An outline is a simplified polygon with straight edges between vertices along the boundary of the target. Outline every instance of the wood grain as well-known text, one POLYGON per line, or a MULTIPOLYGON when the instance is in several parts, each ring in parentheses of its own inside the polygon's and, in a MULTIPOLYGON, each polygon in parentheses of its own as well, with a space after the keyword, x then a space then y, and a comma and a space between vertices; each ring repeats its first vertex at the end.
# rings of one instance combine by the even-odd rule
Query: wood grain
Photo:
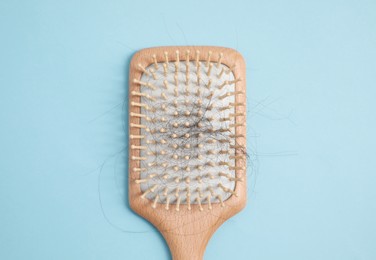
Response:
MULTIPOLYGON (((163 208, 164 204, 158 204, 154 210, 151 206, 151 201, 141 198, 141 186, 133 181, 139 178, 140 173, 131 171, 135 167, 139 167, 139 162, 130 159, 133 156, 139 156, 139 151, 129 149, 129 201, 131 207, 135 212, 149 221, 161 232, 167 242, 174 260, 198 260, 203 259, 206 246, 210 238, 218 227, 225 221, 243 209, 246 204, 246 170, 236 170, 235 176, 243 178, 243 182, 236 182, 235 191, 239 197, 232 196, 225 201, 225 207, 221 207, 219 203, 212 203, 212 210, 207 209, 200 211, 198 205, 192 203, 192 208, 190 211, 185 208, 177 211, 172 208, 168 211, 163 208)), ((140 79, 142 75, 142 71, 138 68, 138 63, 145 67, 153 63, 152 55, 155 54, 158 62, 164 62, 164 52, 166 51, 172 54, 177 50, 182 54, 179 60, 184 61, 186 50, 190 50, 190 60, 194 60, 196 50, 200 51, 202 61, 206 60, 206 56, 209 51, 213 51, 212 61, 216 63, 218 53, 222 52, 224 54, 221 63, 229 67, 236 65, 233 71, 235 78, 242 78, 242 80, 236 84, 236 90, 246 92, 245 62, 240 53, 232 49, 228 48, 209 46, 169 46, 144 49, 136 53, 133 57, 130 65, 129 84, 129 94, 132 91, 140 91, 140 86, 133 83, 133 79, 140 79)), ((246 147, 246 125, 235 127, 236 134, 242 134, 245 138, 237 138, 235 143, 246 147)), ((236 113, 246 113, 246 99, 245 95, 236 95, 236 102, 244 103, 244 106, 236 107, 236 113)), ((137 135, 140 134, 140 129, 129 127, 129 134, 137 135)), ((129 139, 129 147, 132 145, 140 145, 139 139, 129 139)), ((129 104, 133 101, 139 102, 141 98, 130 95, 129 96, 129 104)), ((131 106, 129 106, 129 112, 139 113, 141 109, 131 106)), ((236 166, 246 166, 244 160, 236 159, 236 166)), ((139 118, 129 117, 129 123, 140 123, 139 118)), ((237 121, 245 122, 245 116, 236 118, 237 121)), ((171 62, 175 61, 175 55, 171 55, 169 58, 171 62)))

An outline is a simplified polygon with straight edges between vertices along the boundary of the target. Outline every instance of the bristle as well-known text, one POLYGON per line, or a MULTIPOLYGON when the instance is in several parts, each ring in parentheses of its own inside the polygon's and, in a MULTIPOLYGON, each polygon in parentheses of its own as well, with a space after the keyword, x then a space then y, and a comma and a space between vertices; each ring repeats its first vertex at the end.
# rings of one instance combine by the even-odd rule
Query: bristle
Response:
POLYGON ((233 72, 236 66, 236 64, 232 65, 227 71, 226 69, 226 74, 228 74, 232 72, 232 70, 233 72))
POLYGON ((151 174, 144 179, 138 179, 134 181, 139 184, 140 183, 145 183, 152 179, 153 178, 157 176, 157 174, 151 174))
POLYGON ((155 69, 158 70, 159 66, 158 68, 158 64, 157 59, 155 54, 152 55, 152 56, 154 64, 155 69))
POLYGON ((130 135, 130 139, 143 139, 146 137, 143 135, 130 135))
POLYGON ((154 199, 154 201, 152 205, 152 209, 153 207, 155 210, 158 201, 159 199, 159 195, 157 194, 154 199))
POLYGON ((227 174, 223 172, 221 172, 220 171, 219 176, 221 176, 225 177, 231 181, 240 181, 241 183, 242 179, 243 178, 240 178, 232 177, 231 174, 227 174))
POLYGON ((158 185, 156 183, 155 185, 145 191, 141 196, 141 198, 145 199, 147 194, 152 193, 157 189, 158 185))
POLYGON ((211 83, 212 85, 212 81, 210 78, 208 81, 208 85, 207 83, 206 88, 210 89, 211 83))
POLYGON ((156 101, 157 100, 153 97, 147 94, 134 91, 132 91, 131 94, 135 96, 144 97, 152 101, 156 101))
POLYGON ((198 50, 196 50, 196 67, 197 67, 200 60, 200 51, 198 50))
POLYGON ((195 95, 198 97, 201 95, 201 91, 200 88, 197 88, 195 95))
POLYGON ((211 62, 209 65, 209 67, 207 71, 207 76, 211 76, 210 75, 213 65, 211 62))
POLYGON ((233 190, 226 187, 221 183, 219 183, 218 186, 219 187, 224 191, 230 193, 235 196, 237 197, 238 196, 236 192, 233 191, 233 190))
POLYGON ((197 197, 196 198, 197 203, 199 207, 200 212, 201 211, 203 211, 203 209, 201 204, 201 200, 199 196, 197 197))
POLYGON ((236 95, 240 94, 244 94, 244 92, 242 91, 235 91, 233 92, 228 92, 225 94, 221 96, 219 96, 219 99, 222 100, 225 98, 236 95))
POLYGON ((166 204, 165 209, 168 210, 169 210, 170 198, 171 197, 167 195, 166 198, 166 204))
POLYGON ((223 53, 219 53, 219 56, 217 64, 217 69, 220 65, 223 57, 223 53))
POLYGON ((138 179, 140 180, 135 180, 135 183, 140 184, 140 183, 144 183, 149 181, 149 179, 138 179))
POLYGON ((223 206, 224 208, 224 203, 221 195, 219 194, 217 195, 216 196, 216 197, 220 203, 222 208, 223 206))
POLYGON ((224 82, 217 88, 221 90, 221 89, 227 85, 229 85, 229 81, 224 81, 224 82))
POLYGON ((146 128, 146 126, 144 125, 132 123, 130 125, 131 127, 140 128, 146 128))
POLYGON ((131 105, 137 107, 142 107, 146 109, 147 110, 149 110, 149 106, 147 104, 135 102, 131 102, 131 105))
POLYGON ((150 73, 144 68, 146 67, 144 67, 140 64, 138 64, 138 66, 146 75, 150 76, 150 73))
POLYGON ((224 72, 225 72, 225 68, 222 68, 220 72, 217 76, 219 78, 221 78, 224 72))
POLYGON ((244 116, 246 115, 243 113, 230 113, 229 116, 230 117, 244 116))
POLYGON ((133 117, 137 117, 144 118, 148 117, 144 114, 141 114, 132 112, 129 114, 133 117))
MULTIPOLYGON (((244 123, 237 123, 233 124, 230 124, 229 127, 233 127, 244 126, 244 123)), ((240 147, 241 149, 241 146, 240 147)))
POLYGON ((176 196, 176 209, 175 207, 176 211, 178 211, 180 210, 180 196, 178 193, 176 196))
POLYGON ((168 81, 166 80, 164 80, 163 83, 164 88, 167 90, 168 88, 168 81))
POLYGON ((176 52, 176 63, 178 67, 179 65, 180 58, 180 54, 179 50, 176 50, 175 54, 176 52))
POLYGON ((178 77, 176 74, 174 77, 175 86, 178 87, 179 85, 178 77))
POLYGON ((152 69, 150 69, 150 73, 152 74, 154 80, 157 80, 157 76, 154 70, 152 69))
POLYGON ((139 172, 148 170, 145 168, 140 168, 134 167, 133 170, 135 172, 139 172))
POLYGON ((196 71, 197 77, 197 86, 201 85, 200 84, 201 76, 200 72, 201 70, 201 62, 198 62, 197 67, 197 73, 196 71))
MULTIPOLYGON (((200 187, 196 187, 198 188, 196 190, 200 199, 201 197, 202 199, 203 195, 202 191, 200 187)), ((196 178, 200 178, 199 181, 199 183, 202 183, 201 177, 199 176, 196 178)))
POLYGON ((187 208, 189 210, 191 210, 191 195, 190 190, 188 185, 186 193, 187 208))
POLYGON ((245 167, 241 166, 229 166, 229 168, 228 166, 229 170, 245 170, 245 167))
POLYGON ((165 64, 168 65, 169 63, 168 53, 166 50, 164 53, 165 60, 165 64))
POLYGON ((167 77, 168 67, 166 63, 164 63, 163 66, 164 72, 164 76, 167 77))
POLYGON ((228 158, 233 159, 243 159, 244 161, 245 157, 244 155, 232 155, 228 158))
POLYGON ((207 58, 206 67, 209 67, 210 62, 212 53, 212 51, 209 51, 208 54, 207 58))
POLYGON ((208 194, 207 197, 207 201, 209 210, 213 209, 212 208, 211 201, 211 194, 208 194))
POLYGON ((131 156, 132 160, 138 161, 142 161, 148 159, 145 157, 132 156, 132 158, 131 156))
POLYGON ((235 107, 240 106, 245 106, 245 104, 244 103, 236 102, 231 102, 230 101, 229 106, 235 107))
POLYGON ((131 149, 141 150, 145 150, 148 148, 145 146, 141 146, 131 145, 131 149))
POLYGON ((189 62, 190 58, 190 52, 188 49, 186 52, 186 86, 188 86, 189 82, 189 70, 190 72, 189 66, 190 60, 189 62))

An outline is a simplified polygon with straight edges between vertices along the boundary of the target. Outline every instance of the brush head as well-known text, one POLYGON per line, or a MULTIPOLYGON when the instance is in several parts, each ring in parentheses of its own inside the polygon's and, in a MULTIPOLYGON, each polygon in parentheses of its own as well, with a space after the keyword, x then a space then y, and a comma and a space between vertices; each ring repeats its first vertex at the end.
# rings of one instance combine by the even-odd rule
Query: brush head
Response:
POLYGON ((130 186, 134 187, 130 199, 132 204, 133 196, 148 202, 153 209, 160 208, 179 211, 185 208, 190 211, 193 207, 202 212, 206 208, 210 210, 214 207, 224 207, 228 200, 246 195, 240 183, 245 181, 245 84, 244 65, 240 56, 234 50, 205 47, 166 47, 146 50, 137 64, 132 61, 134 73, 131 73, 130 110, 130 186))

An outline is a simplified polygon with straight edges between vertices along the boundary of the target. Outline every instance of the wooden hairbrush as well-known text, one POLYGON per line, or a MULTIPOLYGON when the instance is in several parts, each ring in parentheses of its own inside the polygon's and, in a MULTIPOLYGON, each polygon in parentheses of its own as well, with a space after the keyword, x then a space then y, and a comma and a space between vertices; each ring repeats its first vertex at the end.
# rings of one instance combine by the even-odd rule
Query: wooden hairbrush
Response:
POLYGON ((162 47, 143 49, 135 54, 130 65, 129 92, 129 200, 131 208, 154 225, 162 234, 167 242, 174 260, 202 260, 208 241, 217 228, 225 221, 240 211, 246 205, 246 95, 245 64, 241 55, 233 49, 207 46, 180 46, 178 47, 162 47))

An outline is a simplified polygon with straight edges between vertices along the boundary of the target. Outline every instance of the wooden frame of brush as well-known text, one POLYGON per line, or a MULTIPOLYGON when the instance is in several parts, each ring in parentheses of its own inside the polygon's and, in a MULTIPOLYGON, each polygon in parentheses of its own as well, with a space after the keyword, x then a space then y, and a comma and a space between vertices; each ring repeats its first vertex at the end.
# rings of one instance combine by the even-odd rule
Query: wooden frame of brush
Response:
MULTIPOLYGON (((243 182, 236 182, 235 190, 237 197, 233 195, 223 202, 226 204, 223 208, 219 203, 212 203, 212 210, 205 208, 201 212, 197 204, 191 204, 191 210, 181 208, 179 212, 172 208, 169 210, 165 210, 162 203, 158 203, 155 209, 150 206, 152 202, 148 199, 141 199, 141 186, 133 181, 140 178, 140 172, 131 171, 134 168, 140 167, 140 161, 131 160, 131 156, 139 156, 140 151, 129 149, 129 200, 130 206, 135 212, 149 221, 160 231, 168 243, 173 259, 202 259, 207 244, 210 238, 217 228, 225 221, 240 211, 246 205, 246 170, 236 170, 235 176, 243 179, 243 182)), ((141 86, 133 82, 134 78, 140 80, 143 72, 138 65, 140 64, 145 68, 154 62, 151 55, 156 55, 157 63, 165 61, 164 52, 173 53, 177 50, 181 53, 180 61, 186 61, 186 51, 190 49, 190 60, 194 60, 196 51, 199 50, 201 55, 201 61, 205 61, 210 50, 213 54, 212 63, 217 62, 217 55, 223 52, 223 57, 221 63, 231 68, 235 65, 232 71, 235 77, 242 80, 236 83, 236 91, 242 91, 246 92, 245 62, 240 53, 230 48, 206 46, 170 46, 168 47, 161 47, 149 48, 141 50, 134 55, 130 63, 129 84, 129 104, 132 102, 140 102, 141 97, 131 95, 131 91, 136 91, 141 92, 141 86)), ((244 113, 244 116, 236 117, 234 122, 241 121, 244 125, 235 127, 235 133, 243 135, 245 137, 236 138, 236 143, 246 148, 246 95, 235 95, 235 102, 244 103, 244 106, 237 106, 235 112, 238 113, 244 113)), ((140 129, 129 127, 129 135, 140 135, 140 129)), ((129 148, 132 145, 140 146, 140 139, 129 139, 129 148)), ((236 159, 235 165, 246 168, 246 161, 241 159, 236 159)), ((133 123, 140 124, 140 118, 129 116, 129 125, 133 123)), ((140 108, 129 105, 129 113, 140 113, 140 108)), ((171 56, 168 61, 174 62, 176 58, 171 56)))

